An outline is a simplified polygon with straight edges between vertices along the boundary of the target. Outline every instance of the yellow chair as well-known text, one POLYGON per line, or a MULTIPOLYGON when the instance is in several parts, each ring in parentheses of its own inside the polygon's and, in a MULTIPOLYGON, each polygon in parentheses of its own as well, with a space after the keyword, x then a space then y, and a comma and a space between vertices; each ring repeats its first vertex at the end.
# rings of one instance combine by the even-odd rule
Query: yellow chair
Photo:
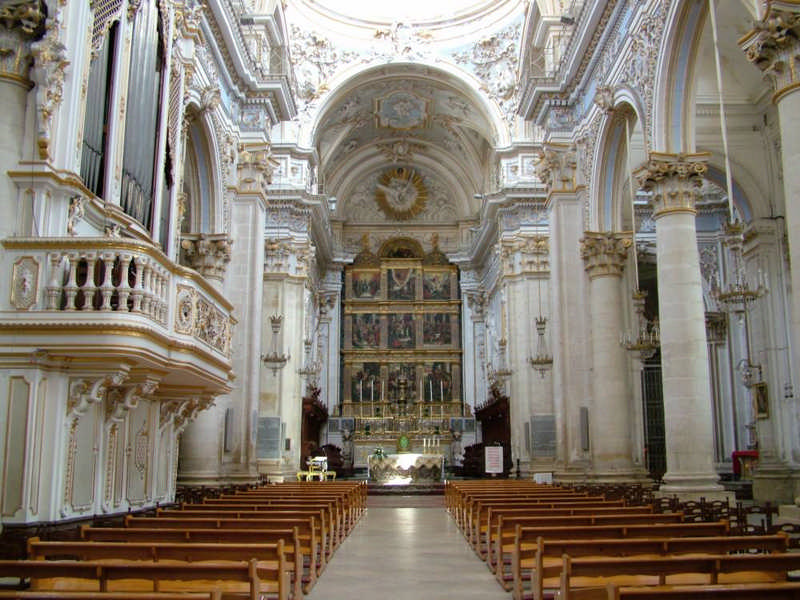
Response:
POLYGON ((298 471, 296 475, 297 479, 297 481, 308 481, 308 477, 312 474, 307 471, 298 471))

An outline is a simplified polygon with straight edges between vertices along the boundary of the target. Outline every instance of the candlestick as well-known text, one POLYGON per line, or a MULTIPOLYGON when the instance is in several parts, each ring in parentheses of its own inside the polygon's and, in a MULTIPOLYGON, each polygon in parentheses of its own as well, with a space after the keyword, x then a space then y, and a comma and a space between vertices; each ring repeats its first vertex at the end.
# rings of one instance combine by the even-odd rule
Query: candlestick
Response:
POLYGON ((440 380, 440 401, 442 402, 444 401, 443 392, 443 380, 440 380))
POLYGON ((359 383, 359 402, 362 402, 363 400, 363 380, 360 380, 359 383))
POLYGON ((432 384, 433 382, 431 377, 429 380, 429 398, 430 402, 433 402, 433 391, 432 384))
POLYGON ((381 380, 381 392, 380 401, 383 402, 384 400, 385 380, 381 380))
POLYGON ((370 384, 370 401, 373 402, 374 402, 374 378, 372 378, 370 384))

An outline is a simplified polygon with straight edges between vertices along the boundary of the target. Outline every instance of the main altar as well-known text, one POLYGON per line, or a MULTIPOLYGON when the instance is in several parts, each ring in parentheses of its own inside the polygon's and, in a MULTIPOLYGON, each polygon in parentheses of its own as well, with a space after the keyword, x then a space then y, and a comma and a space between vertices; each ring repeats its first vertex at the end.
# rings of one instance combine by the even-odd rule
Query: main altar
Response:
POLYGON ((341 430, 346 431, 353 444, 353 465, 372 469, 369 459, 379 447, 389 455, 402 435, 409 445, 402 452, 452 461, 455 452, 460 459, 459 433, 475 424, 472 415, 464 403, 461 388, 462 351, 460 345, 461 302, 457 269, 438 248, 438 240, 434 235, 432 247, 427 253, 414 239, 395 239, 385 243, 375 255, 369 247, 366 237, 362 239, 362 248, 345 272, 345 288, 343 296, 342 390, 338 416, 341 430))

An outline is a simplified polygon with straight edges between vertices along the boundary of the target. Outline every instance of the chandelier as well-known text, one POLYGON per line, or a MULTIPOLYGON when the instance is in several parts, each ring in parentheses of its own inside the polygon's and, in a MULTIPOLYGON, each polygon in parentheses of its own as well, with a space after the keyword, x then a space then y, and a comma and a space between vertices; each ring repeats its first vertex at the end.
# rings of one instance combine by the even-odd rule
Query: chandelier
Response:
POLYGON ((290 358, 290 354, 278 354, 278 337, 282 325, 283 315, 274 315, 270 317, 272 333, 272 351, 267 354, 262 354, 261 359, 265 366, 271 370, 274 377, 277 373, 277 371, 283 368, 287 363, 290 358))
POLYGON ((297 370, 298 374, 307 379, 310 386, 316 386, 317 382, 317 377, 323 367, 319 360, 312 360, 312 340, 306 339, 304 342, 305 358, 303 367, 297 370))
POLYGON ((645 302, 647 295, 647 291, 639 290, 638 286, 632 293, 632 301, 637 322, 636 328, 631 332, 623 332, 620 337, 620 344, 632 353, 638 353, 641 360, 646 361, 654 356, 660 345, 660 330, 658 319, 649 320, 645 314, 645 302))
POLYGON ((541 300, 541 278, 538 282, 538 297, 539 311, 538 316, 535 320, 535 325, 537 337, 536 348, 536 355, 529 356, 528 360, 532 367, 539 373, 540 377, 544 378, 545 374, 552 369, 553 357, 548 351, 547 343, 545 338, 547 319, 542 315, 541 300))
POLYGON ((744 231, 743 225, 739 222, 728 222, 725 227, 723 237, 723 246, 727 247, 730 253, 732 278, 728 283, 712 290, 712 294, 723 310, 732 314, 738 315, 743 323, 745 338, 745 357, 738 362, 737 368, 741 373, 743 384, 749 388, 762 381, 762 366, 751 362, 749 311, 755 301, 764 296, 768 291, 763 273, 760 269, 755 286, 748 280, 743 259, 744 231))

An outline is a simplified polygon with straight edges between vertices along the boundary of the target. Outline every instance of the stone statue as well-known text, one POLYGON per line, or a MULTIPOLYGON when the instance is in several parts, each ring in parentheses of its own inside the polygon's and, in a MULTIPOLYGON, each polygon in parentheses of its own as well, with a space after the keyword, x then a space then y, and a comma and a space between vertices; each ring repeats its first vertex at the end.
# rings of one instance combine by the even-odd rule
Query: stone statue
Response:
POLYGON ((458 431, 453 431, 452 434, 453 440, 450 445, 451 457, 451 464, 455 467, 461 467, 463 464, 462 434, 458 431))
POLYGON ((346 429, 342 433, 342 457, 344 470, 348 472, 352 471, 354 459, 354 446, 352 438, 352 434, 353 433, 346 429))

